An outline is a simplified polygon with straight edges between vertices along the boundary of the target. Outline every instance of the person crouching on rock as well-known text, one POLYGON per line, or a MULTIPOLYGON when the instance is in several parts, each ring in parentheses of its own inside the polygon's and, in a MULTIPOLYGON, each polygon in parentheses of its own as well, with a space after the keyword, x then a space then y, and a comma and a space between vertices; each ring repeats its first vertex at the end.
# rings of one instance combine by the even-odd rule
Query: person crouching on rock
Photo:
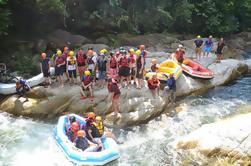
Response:
MULTIPOLYGON (((171 102, 172 103, 174 104, 175 103, 176 93, 176 81, 174 77, 174 75, 172 72, 167 79, 167 86, 165 86, 164 91, 164 95, 167 96, 167 94, 171 93, 170 94, 170 98, 168 98, 171 102)), ((167 77, 165 74, 163 75, 167 77)))
POLYGON ((157 79, 157 75, 153 75, 152 78, 151 78, 147 81, 149 90, 150 90, 154 98, 157 96, 159 96, 160 86, 160 82, 158 78, 157 79))
POLYGON ((157 72, 158 69, 157 64, 157 60, 156 59, 152 59, 151 62, 151 72, 157 72))
POLYGON ((86 99, 88 96, 89 95, 85 92, 88 92, 89 93, 91 98, 95 97, 93 95, 92 83, 93 85, 93 80, 91 76, 91 72, 88 70, 84 72, 84 75, 82 80, 82 84, 80 90, 81 88, 81 97, 82 99, 86 99))
POLYGON ((51 84, 50 77, 50 58, 48 57, 46 57, 46 53, 42 53, 41 56, 40 65, 41 73, 43 73, 43 77, 45 78, 44 87, 46 88, 51 84))
POLYGON ((23 80, 20 78, 15 78, 16 84, 16 91, 19 96, 18 98, 23 97, 25 96, 26 99, 24 102, 28 101, 28 98, 24 95, 27 95, 25 94, 29 91, 31 91, 31 88, 30 87, 25 80, 23 80))
POLYGON ((79 130, 77 134, 77 137, 75 141, 76 147, 80 149, 85 152, 94 152, 98 151, 99 147, 99 146, 91 142, 86 138, 86 134, 84 130, 79 130))
POLYGON ((119 99, 121 94, 117 81, 115 79, 109 78, 108 81, 108 86, 107 86, 109 94, 109 98, 111 99, 112 103, 112 110, 114 113, 118 113, 119 111, 119 99))

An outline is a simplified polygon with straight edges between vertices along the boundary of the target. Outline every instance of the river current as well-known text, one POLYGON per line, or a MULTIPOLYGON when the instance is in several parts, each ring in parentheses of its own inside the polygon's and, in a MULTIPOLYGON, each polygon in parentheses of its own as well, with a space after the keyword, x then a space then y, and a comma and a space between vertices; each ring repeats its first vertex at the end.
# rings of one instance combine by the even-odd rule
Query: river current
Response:
MULTIPOLYGON (((119 146, 121 155, 120 159, 109 164, 111 166, 132 166, 140 165, 144 166, 161 165, 181 165, 180 156, 182 152, 178 151, 172 146, 172 142, 176 139, 189 133, 198 128, 204 124, 211 123, 224 118, 238 113, 240 107, 244 105, 251 105, 251 74, 242 76, 230 84, 213 89, 201 96, 189 96, 182 99, 177 105, 177 110, 181 111, 175 115, 168 117, 164 114, 146 124, 117 131, 115 131, 118 137, 124 143, 119 146)), ((0 166, 72 166, 57 146, 52 136, 52 130, 56 125, 30 119, 13 117, 6 113, 0 113, 0 166)))

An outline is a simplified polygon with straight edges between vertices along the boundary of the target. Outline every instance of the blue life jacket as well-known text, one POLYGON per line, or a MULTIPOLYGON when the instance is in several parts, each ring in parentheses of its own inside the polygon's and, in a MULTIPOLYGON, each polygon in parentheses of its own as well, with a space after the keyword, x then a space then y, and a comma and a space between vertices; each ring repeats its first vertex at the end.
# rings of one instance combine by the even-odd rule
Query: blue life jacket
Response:
POLYGON ((176 82, 174 78, 175 77, 170 77, 172 78, 168 78, 167 81, 167 86, 168 86, 170 90, 172 90, 176 91, 176 82))

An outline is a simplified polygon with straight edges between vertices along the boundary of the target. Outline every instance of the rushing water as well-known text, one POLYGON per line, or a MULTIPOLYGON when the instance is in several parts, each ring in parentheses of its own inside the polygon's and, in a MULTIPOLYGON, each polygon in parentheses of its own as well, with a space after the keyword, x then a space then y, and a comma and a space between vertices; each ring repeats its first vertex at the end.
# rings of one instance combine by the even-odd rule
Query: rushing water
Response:
MULTIPOLYGON (((251 104, 251 75, 248 75, 241 77, 227 86, 218 87, 201 96, 190 96, 183 99, 179 102, 177 110, 183 110, 173 117, 167 117, 164 115, 149 122, 148 124, 135 127, 124 130, 120 130, 118 136, 124 143, 120 145, 120 149, 121 155, 120 159, 107 165, 115 166, 118 165, 122 166, 127 165, 143 165, 141 166, 161 165, 161 158, 165 158, 170 165, 179 165, 179 153, 169 144, 177 138, 185 135, 198 128, 203 124, 210 123, 236 113, 241 105, 251 104), (167 154, 162 153, 164 148, 167 154)), ((52 136, 52 130, 55 124, 46 124, 42 122, 29 119, 19 118, 14 118, 6 113, 0 113, 0 166, 68 166, 72 165, 65 157, 56 145, 52 136)))

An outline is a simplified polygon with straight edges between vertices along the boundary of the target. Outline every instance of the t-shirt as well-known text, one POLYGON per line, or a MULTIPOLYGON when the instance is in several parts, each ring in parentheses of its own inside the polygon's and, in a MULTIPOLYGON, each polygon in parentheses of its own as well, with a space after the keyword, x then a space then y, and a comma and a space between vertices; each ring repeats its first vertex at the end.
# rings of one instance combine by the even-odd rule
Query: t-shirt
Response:
POLYGON ((77 64, 76 59, 75 57, 70 58, 72 57, 69 57, 67 58, 68 70, 76 70, 76 62, 77 64))
POLYGON ((213 47, 213 41, 208 39, 205 41, 205 46, 208 47, 213 47))
POLYGON ((76 147, 82 150, 82 151, 86 150, 89 146, 88 141, 86 138, 87 137, 77 137, 76 140, 76 147))
POLYGON ((221 43, 220 41, 217 45, 217 52, 222 52, 223 48, 224 48, 225 44, 224 42, 221 43))
POLYGON ((196 39, 194 42, 196 46, 196 48, 198 48, 202 46, 203 42, 204 41, 200 39, 196 39))
POLYGON ((42 59, 41 58, 40 62, 42 65, 42 70, 48 70, 49 68, 49 66, 50 58, 46 57, 48 58, 42 59))
POLYGON ((92 57, 88 57, 87 59, 88 67, 89 70, 94 70, 95 64, 96 62, 97 64, 97 55, 93 55, 92 57))

